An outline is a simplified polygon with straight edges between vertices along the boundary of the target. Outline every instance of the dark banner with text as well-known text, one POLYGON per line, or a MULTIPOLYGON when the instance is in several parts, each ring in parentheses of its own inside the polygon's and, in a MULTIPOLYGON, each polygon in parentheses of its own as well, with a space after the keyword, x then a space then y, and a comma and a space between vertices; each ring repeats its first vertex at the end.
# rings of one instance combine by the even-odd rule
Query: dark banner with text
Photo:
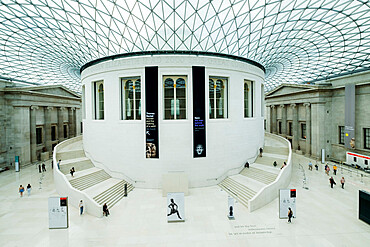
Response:
POLYGON ((205 67, 192 66, 193 91, 193 154, 194 158, 202 157, 206 157, 206 134, 205 111, 205 67))
POLYGON ((145 116, 146 130, 146 158, 159 158, 159 148, 158 127, 159 129, 158 122, 158 67, 145 67, 145 95, 146 103, 145 101, 146 106, 145 110, 146 112, 145 116))

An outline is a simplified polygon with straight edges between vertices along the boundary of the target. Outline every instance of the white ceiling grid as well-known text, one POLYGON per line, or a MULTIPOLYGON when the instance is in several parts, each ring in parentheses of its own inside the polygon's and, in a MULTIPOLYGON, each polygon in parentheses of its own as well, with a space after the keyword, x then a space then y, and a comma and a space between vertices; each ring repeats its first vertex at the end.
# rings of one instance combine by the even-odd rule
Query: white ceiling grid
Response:
POLYGON ((370 69, 370 1, 360 0, 184 0, 19 0, 0 0, 0 78, 8 78, 26 81, 38 84, 63 84, 74 91, 80 91, 80 67, 88 61, 107 56, 124 53, 146 51, 192 51, 213 52, 234 55, 251 59, 263 65, 266 69, 266 90, 270 90, 282 83, 303 83, 370 69))

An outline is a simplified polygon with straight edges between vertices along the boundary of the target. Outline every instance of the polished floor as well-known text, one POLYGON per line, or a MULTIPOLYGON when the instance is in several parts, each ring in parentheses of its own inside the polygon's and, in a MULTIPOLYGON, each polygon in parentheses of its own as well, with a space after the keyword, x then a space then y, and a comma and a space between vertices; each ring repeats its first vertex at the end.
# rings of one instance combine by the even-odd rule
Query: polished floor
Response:
POLYGON ((370 180, 368 176, 355 171, 340 169, 335 178, 337 185, 331 190, 328 179, 321 164, 318 171, 308 171, 308 158, 294 154, 293 161, 294 168, 290 188, 297 188, 297 213, 291 225, 284 219, 279 219, 278 210, 278 199, 251 214, 240 202, 235 205, 235 220, 228 220, 227 215, 227 194, 217 186, 202 188, 190 189, 190 195, 185 198, 185 222, 175 223, 167 223, 166 218, 167 207, 166 198, 162 197, 160 190, 136 189, 110 211, 110 217, 98 218, 87 215, 80 216, 76 205, 69 205, 69 229, 48 229, 48 197, 57 196, 54 185, 49 160, 45 175, 41 177, 36 166, 28 166, 17 173, 12 170, 0 173, 0 247, 17 246, 137 246, 282 246, 367 246, 370 242, 370 226, 358 219, 358 192, 361 188, 370 192, 370 180), (25 195, 21 198, 17 190, 20 184, 26 187, 29 182, 33 188, 30 196, 25 195), (341 189, 339 180, 342 175, 346 178, 345 190, 341 189), (308 178, 307 189, 302 188, 303 173, 308 178))

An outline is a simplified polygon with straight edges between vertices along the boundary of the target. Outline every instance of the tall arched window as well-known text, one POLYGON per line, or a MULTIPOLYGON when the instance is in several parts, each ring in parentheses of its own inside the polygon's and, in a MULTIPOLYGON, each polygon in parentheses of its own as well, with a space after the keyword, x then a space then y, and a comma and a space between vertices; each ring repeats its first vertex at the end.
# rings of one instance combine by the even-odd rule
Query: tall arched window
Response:
POLYGON ((123 99, 122 106, 122 112, 121 119, 130 120, 140 120, 141 118, 141 82, 140 77, 133 77, 131 78, 123 78, 121 79, 122 87, 122 94, 121 98, 123 99))
POLYGON ((228 101, 227 96, 227 78, 211 77, 209 79, 209 115, 210 119, 224 118, 228 118, 227 111, 228 113, 227 105, 228 101))
POLYGON ((164 82, 164 119, 186 119, 186 84, 187 76, 164 76, 163 80, 164 82))
POLYGON ((253 82, 248 80, 244 80, 244 117, 246 118, 253 117, 253 82))
POLYGON ((94 119, 101 120, 105 119, 104 118, 104 86, 103 81, 93 82, 94 88, 94 119))

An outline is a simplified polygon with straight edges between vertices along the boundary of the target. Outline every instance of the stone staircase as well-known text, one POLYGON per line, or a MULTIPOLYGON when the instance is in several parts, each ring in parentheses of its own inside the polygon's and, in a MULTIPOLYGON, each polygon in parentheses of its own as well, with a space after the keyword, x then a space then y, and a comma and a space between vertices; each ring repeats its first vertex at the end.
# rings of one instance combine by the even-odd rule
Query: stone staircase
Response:
POLYGON ((245 185, 236 181, 229 177, 225 179, 218 185, 222 188, 228 193, 232 196, 237 198, 239 202, 243 204, 244 206, 248 208, 248 201, 257 193, 245 185))
POLYGON ((244 168, 240 173, 240 174, 250 178, 258 181, 265 184, 269 184, 273 182, 276 178, 278 174, 272 173, 267 171, 252 167, 248 168, 244 168))
POLYGON ((82 141, 80 141, 64 148, 56 154, 56 159, 61 160, 60 165, 60 171, 65 175, 72 187, 78 190, 83 191, 101 206, 105 203, 111 208, 124 197, 124 184, 127 184, 127 193, 131 192, 134 188, 133 185, 124 180, 112 178, 105 170, 94 166, 90 159, 85 156, 85 152, 82 148, 82 141), (73 178, 70 174, 70 170, 73 166, 76 172, 75 172, 73 178))
POLYGON ((258 192, 267 185, 273 183, 276 179, 280 171, 280 167, 282 166, 284 161, 286 162, 288 158, 289 152, 289 147, 279 146, 278 142, 276 146, 270 144, 263 147, 263 157, 257 157, 256 161, 248 168, 244 168, 239 175, 235 175, 227 178, 222 181, 219 185, 222 189, 230 195, 235 198, 246 207, 248 208, 249 202, 258 192), (273 163, 275 160, 278 164, 278 167, 273 167, 273 163), (241 179, 241 174, 246 179, 241 179))

